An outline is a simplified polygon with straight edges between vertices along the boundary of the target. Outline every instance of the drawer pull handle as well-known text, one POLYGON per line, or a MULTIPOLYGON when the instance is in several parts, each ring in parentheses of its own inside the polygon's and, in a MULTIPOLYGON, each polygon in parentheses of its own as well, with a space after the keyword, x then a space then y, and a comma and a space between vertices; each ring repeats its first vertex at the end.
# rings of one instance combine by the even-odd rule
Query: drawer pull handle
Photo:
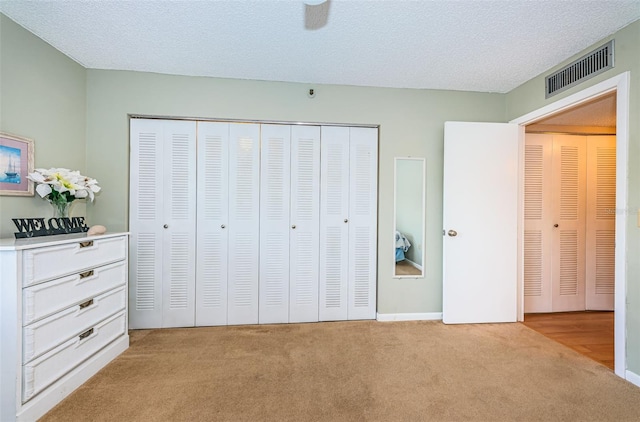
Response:
POLYGON ((93 246, 94 242, 92 241, 88 241, 86 242, 82 242, 78 245, 80 245, 80 248, 90 247, 93 246))
POLYGON ((82 302, 79 306, 79 309, 83 309, 87 307, 92 305, 95 302, 93 301, 95 300, 91 299, 87 301, 83 303, 82 302))
POLYGON ((79 335, 79 339, 81 340, 84 339, 89 336, 94 332, 94 329, 92 328, 79 335))
POLYGON ((81 279, 89 277, 94 275, 94 270, 90 270, 79 274, 80 278, 81 279))

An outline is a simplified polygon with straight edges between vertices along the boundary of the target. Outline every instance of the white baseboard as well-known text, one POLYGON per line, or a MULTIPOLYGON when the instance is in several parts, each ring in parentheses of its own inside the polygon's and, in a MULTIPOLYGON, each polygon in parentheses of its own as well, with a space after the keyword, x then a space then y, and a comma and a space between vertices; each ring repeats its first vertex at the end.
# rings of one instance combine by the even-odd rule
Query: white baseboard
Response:
POLYGON ((423 267, 420 265, 408 259, 405 259, 405 261, 411 265, 413 267, 421 271, 423 270, 423 267))
POLYGON ((442 312, 438 312, 434 313, 404 313, 388 314, 384 314, 378 313, 376 319, 383 322, 394 321, 402 321, 425 320, 442 320, 442 312))
POLYGON ((639 387, 640 387, 640 375, 637 374, 628 370, 626 370, 625 376, 626 380, 630 382, 639 387))

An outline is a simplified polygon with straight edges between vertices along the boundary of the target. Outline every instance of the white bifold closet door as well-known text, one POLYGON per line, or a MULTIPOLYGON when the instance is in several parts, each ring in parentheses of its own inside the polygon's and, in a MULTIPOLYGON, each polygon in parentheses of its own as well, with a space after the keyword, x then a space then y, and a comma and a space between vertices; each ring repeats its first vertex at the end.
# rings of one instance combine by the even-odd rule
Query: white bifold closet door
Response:
POLYGON ((552 179, 555 181, 552 186, 553 232, 552 261, 552 312, 585 310, 585 276, 586 196, 586 146, 585 137, 565 135, 553 135, 552 179))
POLYGON ((525 143, 524 284, 525 312, 560 312, 590 309, 613 310, 615 214, 611 212, 615 207, 615 137, 537 134, 527 134, 525 143))
POLYGON ((292 229, 290 239, 290 261, 289 310, 289 322, 317 322, 319 318, 319 253, 320 235, 319 231, 320 223, 320 126, 309 126, 293 125, 291 129, 291 203, 290 220, 292 229))
POLYGON ((261 128, 261 161, 260 244, 259 305, 259 323, 286 323, 289 319, 289 276, 290 254, 290 173, 291 127, 287 125, 270 125, 264 124, 261 128))
POLYGON ((376 306, 377 188, 377 129, 244 123, 204 122, 151 119, 131 119, 131 197, 130 201, 131 261, 131 328, 142 328, 299 322, 347 319, 374 319, 376 306))
POLYGON ((260 124, 236 123, 229 125, 229 181, 228 270, 228 324, 255 324, 259 323, 258 304, 258 297, 260 218, 260 124))
POLYGON ((259 323, 313 322, 318 320, 319 198, 320 146, 319 140, 320 126, 263 125, 261 131, 260 260, 259 323))
POLYGON ((130 123, 131 146, 130 203, 131 258, 130 263, 130 328, 150 328, 192 326, 194 322, 195 271, 196 185, 196 126, 195 122, 146 119, 132 119, 130 123))
POLYGON ((586 249, 587 253, 586 262, 586 310, 614 310, 615 258, 616 178, 616 136, 588 136, 587 141, 587 166, 590 170, 587 175, 587 230, 586 249))
POLYGON ((217 122, 198 122, 197 130, 198 146, 197 159, 198 163, 197 182, 198 189, 197 210, 197 225, 198 229, 197 240, 196 292, 196 326, 227 325, 227 303, 229 210, 229 124, 217 122))
POLYGON ((377 212, 377 129, 322 126, 321 135, 321 185, 320 218, 320 301, 319 316, 321 320, 375 319, 376 299, 377 212))

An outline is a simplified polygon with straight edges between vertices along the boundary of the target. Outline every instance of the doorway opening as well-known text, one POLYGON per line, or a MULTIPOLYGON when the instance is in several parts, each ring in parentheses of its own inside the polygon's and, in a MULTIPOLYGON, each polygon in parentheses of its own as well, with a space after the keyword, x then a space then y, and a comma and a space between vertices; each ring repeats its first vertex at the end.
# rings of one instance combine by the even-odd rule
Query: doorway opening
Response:
POLYGON ((614 357, 615 203, 616 93, 612 92, 529 125, 525 129, 524 260, 524 299, 525 325, 613 369, 614 357))
MULTIPOLYGON (((599 83, 512 121, 521 127, 521 161, 524 165, 525 127, 554 116, 558 116, 563 112, 576 109, 580 106, 611 95, 615 95, 616 158, 615 173, 616 177, 615 190, 615 207, 612 211, 615 221, 615 245, 622 245, 614 250, 614 370, 617 375, 623 378, 627 379, 626 364, 626 305, 625 301, 626 283, 626 263, 627 173, 629 110, 629 73, 625 72, 599 83)), ((521 196, 520 229, 522 240, 519 246, 519 250, 518 315, 518 321, 525 321, 524 267, 524 170, 520 175, 521 196)))

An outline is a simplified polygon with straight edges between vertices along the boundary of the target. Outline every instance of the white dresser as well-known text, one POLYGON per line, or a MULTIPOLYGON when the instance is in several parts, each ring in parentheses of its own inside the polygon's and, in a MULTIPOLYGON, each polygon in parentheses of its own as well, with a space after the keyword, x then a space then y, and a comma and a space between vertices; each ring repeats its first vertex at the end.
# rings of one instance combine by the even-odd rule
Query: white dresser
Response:
POLYGON ((35 421, 126 349, 129 344, 127 315, 128 271, 128 233, 116 233, 92 236, 83 233, 25 239, 0 239, 0 421, 35 421))

